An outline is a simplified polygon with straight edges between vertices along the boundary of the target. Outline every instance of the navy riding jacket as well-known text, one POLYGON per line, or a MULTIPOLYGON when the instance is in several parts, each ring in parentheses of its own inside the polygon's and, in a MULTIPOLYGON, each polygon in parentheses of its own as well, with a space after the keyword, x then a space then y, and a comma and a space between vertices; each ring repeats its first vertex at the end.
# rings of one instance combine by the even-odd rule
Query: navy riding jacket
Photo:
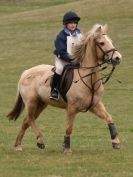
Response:
POLYGON ((72 61, 72 57, 71 56, 67 51, 67 36, 74 35, 81 32, 80 31, 78 28, 72 33, 66 28, 64 28, 57 36, 55 40, 55 49, 54 54, 59 58, 67 62, 71 62, 72 61))

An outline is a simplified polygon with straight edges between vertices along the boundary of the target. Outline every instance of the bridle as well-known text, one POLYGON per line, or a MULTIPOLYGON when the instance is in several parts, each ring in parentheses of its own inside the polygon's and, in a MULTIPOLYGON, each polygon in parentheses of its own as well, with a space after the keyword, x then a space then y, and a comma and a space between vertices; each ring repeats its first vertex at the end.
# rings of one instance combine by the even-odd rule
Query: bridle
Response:
POLYGON ((118 51, 114 48, 110 49, 111 50, 104 51, 99 42, 95 41, 97 47, 102 51, 103 55, 103 61, 104 61, 109 64, 113 64, 113 60, 112 59, 115 52, 116 51, 118 51), (112 53, 111 57, 109 57, 109 54, 111 51, 112 53), (107 57, 107 58, 106 59, 106 57, 107 57))
MULTIPOLYGON (((103 55, 103 62, 99 64, 98 64, 95 66, 88 67, 84 67, 80 66, 80 68, 87 69, 94 69, 100 67, 102 68, 96 71, 92 71, 94 72, 87 74, 83 76, 80 75, 80 73, 79 73, 80 79, 76 81, 74 81, 75 83, 79 81, 81 78, 81 80, 86 77, 90 76, 96 73, 104 70, 107 69, 108 65, 104 66, 102 65, 108 64, 112 64, 112 66, 113 66, 111 71, 108 75, 108 76, 106 75, 106 80, 102 82, 104 84, 109 80, 115 68, 115 67, 114 63, 112 59, 113 59, 113 54, 114 56, 115 51, 118 51, 114 48, 110 49, 106 51, 103 50, 100 44, 100 42, 99 44, 96 40, 95 42, 96 46, 102 51, 103 55), (112 53, 111 57, 109 57, 109 54, 111 51, 112 53)), ((103 80, 105 77, 103 77, 99 80, 103 80)), ((102 34, 105 35, 107 34, 102 34)), ((78 69, 79 71, 79 68, 78 69)))
MULTIPOLYGON (((101 82, 104 84, 110 79, 110 78, 113 73, 113 72, 115 69, 115 63, 113 61, 113 56, 115 52, 116 51, 118 51, 114 48, 110 49, 106 51, 104 51, 100 44, 100 42, 99 44, 96 40, 95 42, 96 46, 102 51, 103 55, 103 59, 104 63, 103 61, 102 65, 106 63, 108 64, 112 64, 113 68, 112 66, 112 69, 106 78, 106 80, 101 82), (112 54, 110 58, 109 53, 112 52, 112 54)), ((105 70, 107 68, 106 66, 105 70)), ((107 34, 102 34, 105 35, 107 34)), ((102 69, 103 71, 103 68, 102 69)), ((103 78, 102 79, 103 81, 103 78)))

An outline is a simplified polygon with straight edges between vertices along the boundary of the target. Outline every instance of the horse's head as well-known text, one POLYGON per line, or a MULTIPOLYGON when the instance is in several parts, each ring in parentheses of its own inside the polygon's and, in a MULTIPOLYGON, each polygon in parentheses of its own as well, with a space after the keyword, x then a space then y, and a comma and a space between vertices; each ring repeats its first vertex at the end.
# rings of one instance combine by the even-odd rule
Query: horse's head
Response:
POLYGON ((103 62, 105 62, 109 63, 113 65, 116 65, 120 63, 122 59, 122 55, 116 50, 112 43, 112 41, 107 34, 107 25, 104 26, 100 25, 95 25, 93 29, 94 43, 95 41, 96 48, 96 52, 97 58, 103 62))

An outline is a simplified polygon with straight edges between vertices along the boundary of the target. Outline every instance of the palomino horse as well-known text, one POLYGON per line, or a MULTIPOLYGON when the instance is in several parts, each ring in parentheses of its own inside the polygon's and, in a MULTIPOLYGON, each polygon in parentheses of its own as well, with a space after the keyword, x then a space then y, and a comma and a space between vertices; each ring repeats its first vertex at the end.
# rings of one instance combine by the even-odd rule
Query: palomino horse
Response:
POLYGON ((49 105, 61 108, 66 109, 67 113, 67 121, 66 130, 64 138, 64 153, 67 154, 72 152, 70 146, 70 137, 72 133, 75 115, 79 112, 83 112, 89 109, 92 112, 107 122, 111 136, 111 139, 113 148, 118 149, 120 148, 120 142, 118 137, 118 133, 114 124, 111 116, 106 110, 101 98, 104 89, 100 72, 102 69, 103 64, 111 64, 114 66, 120 63, 122 59, 121 55, 114 47, 111 40, 107 34, 107 25, 104 26, 96 24, 83 38, 81 44, 75 47, 73 53, 74 62, 80 64, 79 67, 74 69, 74 75, 72 84, 66 95, 67 102, 60 96, 59 101, 50 100, 49 97, 51 88, 50 87, 50 79, 53 74, 52 70, 53 66, 49 65, 41 65, 33 67, 23 72, 19 81, 18 85, 17 98, 15 106, 12 110, 8 115, 10 120, 16 120, 24 108, 25 107, 27 112, 27 116, 24 120, 21 128, 16 139, 15 146, 16 150, 22 151, 21 143, 26 130, 30 126, 33 130, 36 136, 37 140, 37 144, 40 149, 45 147, 42 134, 36 126, 35 121, 43 110, 45 108, 49 105))

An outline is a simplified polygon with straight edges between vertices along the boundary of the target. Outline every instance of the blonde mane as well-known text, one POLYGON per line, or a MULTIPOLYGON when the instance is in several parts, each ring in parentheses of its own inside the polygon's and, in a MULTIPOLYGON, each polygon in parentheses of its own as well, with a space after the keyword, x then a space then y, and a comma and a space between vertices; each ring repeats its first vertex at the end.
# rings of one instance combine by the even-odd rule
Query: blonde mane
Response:
POLYGON ((74 63, 82 63, 83 59, 84 60, 86 53, 86 49, 87 45, 90 45, 91 48, 90 39, 93 37, 94 38, 98 36, 99 34, 97 31, 100 26, 104 33, 105 29, 105 26, 103 26, 99 24, 95 24, 91 30, 84 35, 83 35, 82 39, 81 44, 77 45, 73 48, 73 56, 72 54, 74 61, 74 63))

